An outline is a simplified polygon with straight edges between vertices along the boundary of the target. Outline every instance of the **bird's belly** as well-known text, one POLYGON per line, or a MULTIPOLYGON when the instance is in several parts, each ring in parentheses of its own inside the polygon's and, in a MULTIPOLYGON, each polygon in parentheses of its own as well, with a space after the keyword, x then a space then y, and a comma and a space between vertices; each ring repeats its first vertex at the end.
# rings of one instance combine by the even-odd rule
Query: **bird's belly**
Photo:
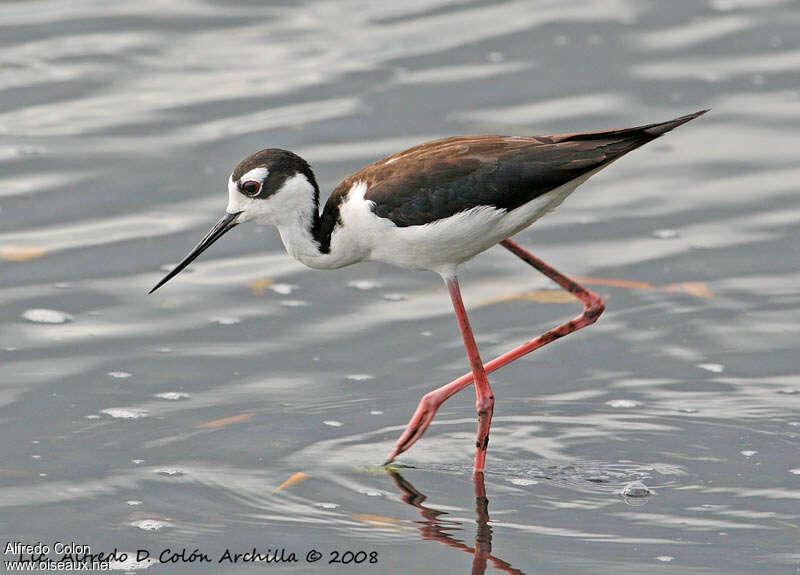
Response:
POLYGON ((479 206, 432 223, 417 226, 399 227, 392 225, 384 226, 379 240, 374 243, 370 252, 370 259, 412 269, 423 269, 435 271, 447 275, 454 272, 456 266, 527 227, 543 215, 557 207, 585 178, 580 178, 544 194, 511 211, 488 206, 479 206))

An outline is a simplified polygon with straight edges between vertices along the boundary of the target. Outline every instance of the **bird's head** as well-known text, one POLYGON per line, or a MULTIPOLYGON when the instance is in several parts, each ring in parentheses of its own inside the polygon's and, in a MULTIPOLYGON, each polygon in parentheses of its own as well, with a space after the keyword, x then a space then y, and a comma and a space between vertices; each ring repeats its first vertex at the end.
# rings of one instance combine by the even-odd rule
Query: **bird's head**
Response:
POLYGON ((295 220, 312 216, 318 207, 319 190, 312 171, 308 163, 299 156, 289 151, 278 149, 265 149, 246 158, 234 169, 228 181, 228 202, 226 213, 180 263, 159 282, 149 293, 153 292, 180 272, 225 233, 240 223, 251 221, 267 224, 280 225, 291 219, 295 220))

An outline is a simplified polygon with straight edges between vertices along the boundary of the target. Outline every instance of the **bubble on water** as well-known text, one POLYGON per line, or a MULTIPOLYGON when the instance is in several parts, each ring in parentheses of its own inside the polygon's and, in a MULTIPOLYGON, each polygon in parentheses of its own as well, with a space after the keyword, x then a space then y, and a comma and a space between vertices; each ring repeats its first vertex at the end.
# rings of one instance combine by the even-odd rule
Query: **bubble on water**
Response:
POLYGON ((726 367, 722 364, 710 363, 703 363, 701 364, 697 364, 697 367, 713 373, 722 373, 726 367))
POLYGON ((679 237, 679 233, 675 230, 671 229, 660 229, 652 232, 653 236, 659 239, 673 239, 679 237))
POLYGON ((9 351, 10 352, 15 351, 19 348, 13 346, 9 346, 4 348, 5 351, 9 351))
POLYGON ((240 318, 231 316, 224 316, 220 317, 216 317, 212 318, 211 322, 220 325, 233 325, 238 324, 241 322, 240 318))
POLYGON ((307 301, 301 300, 283 300, 279 303, 285 307, 304 307, 309 305, 307 301))
POLYGON ((169 522, 161 520, 153 519, 144 519, 136 521, 130 523, 130 525, 138 528, 145 531, 157 531, 163 528, 172 526, 169 522))
POLYGON ((185 472, 179 469, 175 468, 160 468, 154 472, 160 475, 170 477, 177 477, 181 476, 185 474, 185 472))
POLYGON ((758 452, 759 451, 751 450, 741 450, 740 453, 742 455, 749 458, 757 454, 758 452))
POLYGON ((138 465, 144 462, 146 460, 140 459, 132 459, 131 462, 137 465, 138 465))
POLYGON ((110 408, 101 410, 101 413, 108 415, 116 419, 138 419, 146 417, 149 415, 148 410, 141 408, 131 408, 122 407, 118 408, 110 408))
POLYGON ((673 561, 674 557, 665 555, 661 556, 657 556, 655 559, 662 562, 669 562, 673 561))
POLYGON ((374 379, 374 376, 370 374, 351 374, 346 376, 346 379, 353 381, 365 381, 369 380, 374 379))
POLYGON ((430 337, 434 334, 432 332, 428 331, 424 331, 420 332, 420 335, 424 337, 430 337))
POLYGON ((143 502, 139 500, 129 500, 125 502, 129 506, 137 506, 142 504, 143 502))
POLYGON ((136 553, 130 552, 118 552, 117 557, 124 556, 128 558, 124 561, 109 561, 108 566, 109 570, 127 571, 125 572, 147 569, 156 562, 153 559, 149 558, 138 561, 136 559, 136 553))
POLYGON ((382 492, 374 490, 361 490, 360 493, 369 497, 380 497, 384 495, 382 492))
POLYGON ((652 492, 643 482, 637 480, 627 483, 619 492, 626 497, 637 498, 645 497, 649 496, 652 492))
POLYGON ((614 400, 606 401, 606 405, 615 408, 631 408, 636 407, 642 405, 638 401, 626 399, 618 399, 614 400))
POLYGON ((342 423, 338 421, 332 420, 326 420, 322 422, 324 423, 322 424, 333 427, 341 427, 342 423))
POLYGON ((187 393, 181 392, 163 392, 161 393, 155 394, 155 397, 162 399, 175 401, 176 400, 187 399, 191 397, 191 395, 187 393))
POLYGON ((93 420, 100 419, 101 417, 100 415, 96 414, 90 414, 85 416, 86 419, 93 420))
POLYGON ((32 457, 30 458, 36 459, 40 459, 42 455, 34 454, 30 456, 32 457))
POLYGON ((381 287, 381 284, 379 282, 371 280, 355 280, 348 282, 347 286, 360 290, 370 290, 375 289, 381 287))
POLYGON ((370 413, 372 415, 380 415, 384 414, 384 411, 380 410, 371 410, 370 413))
POLYGON ((291 284, 276 283, 271 285, 267 288, 278 294, 283 295, 289 295, 299 287, 295 285, 291 284))
POLYGON ((335 503, 329 502, 320 502, 315 504, 315 506, 325 509, 335 509, 339 507, 339 505, 335 503))
POLYGON ((157 351, 160 353, 170 353, 174 350, 172 348, 168 347, 162 347, 157 349, 157 351))
POLYGON ((532 479, 520 478, 510 478, 506 480, 514 485, 523 486, 527 486, 531 485, 538 484, 538 481, 532 479))
POLYGON ((120 379, 124 379, 132 377, 132 373, 127 372, 123 371, 112 371, 107 373, 107 375, 113 378, 120 379))
POLYGON ((53 288, 54 287, 58 289, 66 289, 72 287, 71 283, 65 282, 57 282, 53 284, 53 288))
POLYGON ((48 475, 48 474, 43 472, 38 474, 41 477, 47 477, 48 475))
POLYGON ((73 317, 69 314, 65 312, 57 310, 40 308, 27 309, 21 316, 22 318, 35 323, 60 324, 69 322, 73 320, 73 317))

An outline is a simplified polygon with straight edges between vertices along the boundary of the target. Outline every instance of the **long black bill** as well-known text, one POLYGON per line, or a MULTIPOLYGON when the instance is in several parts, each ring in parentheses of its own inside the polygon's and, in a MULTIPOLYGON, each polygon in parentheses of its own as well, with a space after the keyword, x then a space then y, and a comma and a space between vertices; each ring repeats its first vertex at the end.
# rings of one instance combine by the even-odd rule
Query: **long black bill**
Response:
POLYGON ((241 212, 231 214, 227 214, 217 222, 209 232, 176 267, 155 285, 147 294, 151 294, 190 264, 195 259, 216 241, 228 231, 237 225, 237 218, 241 212))

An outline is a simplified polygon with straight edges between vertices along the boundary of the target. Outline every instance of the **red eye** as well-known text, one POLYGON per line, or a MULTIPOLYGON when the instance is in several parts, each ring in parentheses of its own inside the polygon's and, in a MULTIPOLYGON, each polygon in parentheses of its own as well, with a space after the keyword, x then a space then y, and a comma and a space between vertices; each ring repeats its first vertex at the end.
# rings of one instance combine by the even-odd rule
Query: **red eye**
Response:
POLYGON ((261 186, 259 182, 250 180, 250 181, 244 182, 241 186, 243 193, 249 196, 255 196, 259 193, 261 186))

